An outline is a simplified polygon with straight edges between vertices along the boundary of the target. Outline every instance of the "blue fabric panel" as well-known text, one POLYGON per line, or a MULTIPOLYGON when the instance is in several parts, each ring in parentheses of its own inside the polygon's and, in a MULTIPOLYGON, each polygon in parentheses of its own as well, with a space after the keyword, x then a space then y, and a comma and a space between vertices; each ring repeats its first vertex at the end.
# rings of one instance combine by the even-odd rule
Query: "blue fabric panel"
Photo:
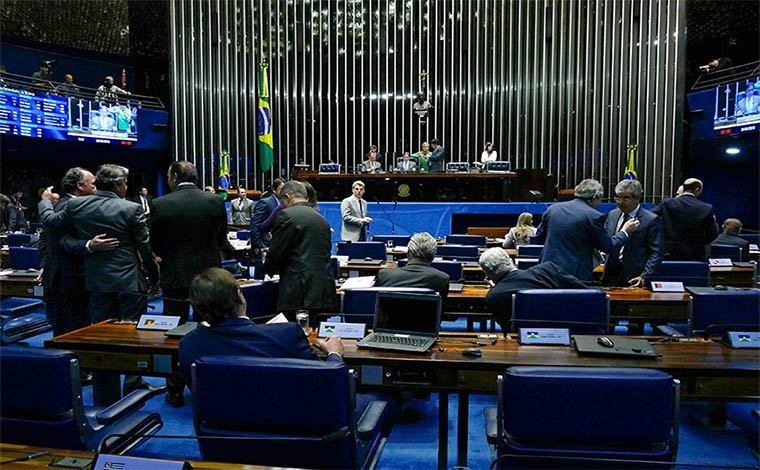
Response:
POLYGON ((41 419, 52 416, 59 420, 61 415, 73 409, 70 391, 72 386, 70 374, 70 361, 77 357, 69 351, 49 350, 20 346, 10 345, 0 348, 0 406, 3 416, 22 416, 27 418, 34 417, 41 419))
POLYGON ((506 370, 503 399, 505 431, 515 439, 531 442, 545 442, 551 447, 558 443, 594 445, 602 448, 606 446, 645 446, 653 443, 667 441, 671 435, 673 408, 673 379, 662 371, 628 368, 532 367, 514 367, 506 370))
POLYGON ((362 259, 368 257, 372 259, 386 260, 386 247, 385 243, 372 241, 373 242, 339 242, 337 248, 337 255, 342 255, 349 256, 349 259, 362 259))
POLYGON ((542 245, 522 245, 517 247, 517 257, 536 258, 540 258, 540 256, 544 246, 542 245))
POLYGON ((24 245, 29 242, 31 238, 31 234, 15 233, 9 233, 7 236, 7 243, 9 247, 19 247, 24 245))
POLYGON ((253 319, 257 317, 268 316, 276 314, 276 302, 279 283, 275 282, 265 282, 261 283, 245 285, 241 285, 240 288, 246 300, 247 306, 247 316, 253 319))
POLYGON ((395 246, 407 246, 411 236, 407 235, 372 235, 372 241, 376 241, 386 243, 386 245, 388 241, 393 241, 395 246))
POLYGON ((477 258, 479 253, 477 246, 461 245, 450 245, 444 244, 437 247, 436 256, 443 257, 455 257, 470 258, 474 257, 477 258))
POLYGON ((43 305, 42 301, 34 299, 15 297, 9 297, 0 301, 0 314, 18 316, 23 313, 37 308, 43 305))
POLYGON ((654 281, 679 282, 683 282, 684 286, 705 287, 709 287, 709 281, 710 271, 709 264, 705 262, 683 261, 663 261, 652 279, 654 281))
POLYGON ((701 332, 710 325, 753 325, 744 327, 737 326, 725 328, 710 328, 709 333, 714 336, 727 331, 757 330, 760 326, 760 291, 746 291, 730 290, 728 291, 715 291, 707 293, 700 293, 692 294, 692 309, 690 323, 691 332, 701 332))
POLYGON ((38 248, 21 247, 15 246, 17 247, 9 247, 9 261, 11 269, 17 269, 21 270, 26 269, 40 269, 40 257, 38 248))
POLYGON ((486 246, 486 237, 482 235, 464 235, 459 234, 455 235, 446 235, 446 243, 451 244, 473 245, 478 246, 486 246))
POLYGON ((606 293, 600 290, 558 289, 527 289, 516 292, 513 315, 513 319, 556 320, 557 324, 526 323, 514 322, 515 331, 519 327, 569 328, 572 333, 586 332, 591 333, 605 333, 608 319, 608 303, 606 293), (594 323, 589 325, 563 324, 561 320, 594 323))

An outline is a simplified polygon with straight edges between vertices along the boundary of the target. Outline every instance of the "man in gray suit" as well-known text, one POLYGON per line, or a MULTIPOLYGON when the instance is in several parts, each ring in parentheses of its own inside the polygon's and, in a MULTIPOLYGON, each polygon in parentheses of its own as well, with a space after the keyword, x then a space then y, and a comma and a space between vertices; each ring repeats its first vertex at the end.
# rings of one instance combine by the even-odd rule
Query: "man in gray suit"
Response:
POLYGON ((238 198, 232 201, 230 206, 231 218, 231 224, 250 225, 254 206, 253 202, 247 198, 247 192, 245 188, 239 186, 238 191, 238 198))
POLYGON ((615 200, 618 207, 609 213, 605 225, 605 229, 610 237, 614 236, 628 220, 637 219, 640 223, 639 229, 630 234, 628 243, 612 250, 608 255, 602 280, 604 285, 613 286, 620 286, 643 287, 648 279, 654 275, 663 258, 663 246, 662 223, 661 218, 640 206, 640 201, 643 194, 643 188, 640 182, 636 180, 622 180, 615 187, 615 200))
POLYGON ((366 227, 372 220, 367 214, 367 203, 363 198, 365 190, 365 186, 362 181, 358 180, 352 184, 352 189, 353 195, 344 199, 341 204, 341 212, 343 222, 341 232, 341 239, 345 241, 366 241, 366 227))

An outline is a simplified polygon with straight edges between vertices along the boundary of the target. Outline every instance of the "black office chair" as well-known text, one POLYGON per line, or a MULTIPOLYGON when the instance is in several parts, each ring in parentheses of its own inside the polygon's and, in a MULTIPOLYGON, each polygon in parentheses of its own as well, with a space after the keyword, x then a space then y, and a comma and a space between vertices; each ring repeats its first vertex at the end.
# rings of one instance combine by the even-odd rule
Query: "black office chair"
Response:
POLYGON ((11 345, 0 348, 0 432, 3 442, 67 449, 95 451, 106 435, 113 434, 128 435, 109 439, 99 448, 101 452, 112 454, 124 454, 141 442, 144 438, 135 436, 153 434, 160 430, 163 424, 159 414, 138 411, 147 400, 164 391, 143 389, 134 391, 109 407, 83 406, 79 362, 74 353, 60 350, 48 350, 16 345, 11 345))

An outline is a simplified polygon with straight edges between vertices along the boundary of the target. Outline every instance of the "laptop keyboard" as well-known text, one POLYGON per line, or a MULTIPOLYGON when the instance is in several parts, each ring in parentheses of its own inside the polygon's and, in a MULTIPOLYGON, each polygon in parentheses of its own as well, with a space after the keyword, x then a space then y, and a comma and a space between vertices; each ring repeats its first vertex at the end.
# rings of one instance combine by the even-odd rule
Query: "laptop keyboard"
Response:
POLYGON ((375 333, 369 342, 375 343, 394 344, 409 346, 422 347, 428 342, 428 338, 412 337, 401 337, 390 334, 375 333))

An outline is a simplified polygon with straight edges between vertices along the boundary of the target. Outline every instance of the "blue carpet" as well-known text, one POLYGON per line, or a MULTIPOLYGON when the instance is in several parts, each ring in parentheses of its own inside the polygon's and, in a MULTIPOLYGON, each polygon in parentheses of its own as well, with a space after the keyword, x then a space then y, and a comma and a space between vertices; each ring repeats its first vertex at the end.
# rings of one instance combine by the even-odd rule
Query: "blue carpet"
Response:
MULTIPOLYGON (((726 428, 712 429, 704 423, 709 410, 707 403, 681 403, 680 440, 678 460, 685 463, 758 467, 758 461, 747 448, 747 432, 730 422, 726 428)), ((379 462, 378 470, 405 469, 434 469, 437 464, 437 438, 438 394, 432 394, 428 400, 407 400, 402 415, 393 430, 379 462)), ((473 469, 487 469, 491 461, 491 455, 485 439, 483 412, 484 406, 495 406, 496 396, 472 395, 470 399, 468 447, 468 466, 473 469)), ((146 403, 144 410, 158 412, 162 417, 164 425, 158 435, 175 435, 192 436, 194 432, 192 410, 192 397, 186 388, 185 393, 185 406, 179 409, 172 408, 165 401, 163 395, 153 398, 146 403)), ((192 439, 151 439, 132 451, 132 455, 194 460, 201 460, 197 442, 192 439)), ((449 399, 449 438, 448 467, 456 465, 456 426, 458 399, 453 394, 449 399)), ((760 403, 729 404, 729 418, 733 415, 745 418, 752 408, 760 408, 760 403)), ((442 329, 461 332, 467 328, 464 319, 453 322, 444 322, 442 329)), ((44 340, 52 337, 50 332, 24 341, 32 347, 43 347, 44 340)), ((91 386, 83 387, 83 397, 85 404, 92 404, 91 386)), ((164 379, 146 377, 146 381, 154 385, 164 385, 164 379)), ((750 419, 737 419, 737 424, 744 426, 758 424, 750 419)), ((160 303, 149 313, 156 313, 162 311, 160 303)))

